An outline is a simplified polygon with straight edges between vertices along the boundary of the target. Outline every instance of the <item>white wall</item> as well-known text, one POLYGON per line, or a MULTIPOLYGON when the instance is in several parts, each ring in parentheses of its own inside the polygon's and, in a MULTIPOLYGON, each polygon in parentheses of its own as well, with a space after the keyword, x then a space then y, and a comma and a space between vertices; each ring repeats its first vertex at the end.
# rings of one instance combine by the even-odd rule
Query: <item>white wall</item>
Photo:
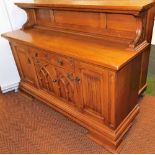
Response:
POLYGON ((25 11, 21 9, 15 5, 14 4, 15 2, 19 2, 24 0, 4 0, 8 13, 8 14, 10 21, 12 29, 15 30, 20 29, 22 25, 26 22, 27 17, 25 12, 23 12, 25 11))
MULTIPOLYGON (((15 63, 10 47, 8 41, 0 36, 0 86, 2 91, 5 92, 6 92, 13 89, 17 89, 20 79, 15 63)), ((26 20, 26 16, 25 12, 18 8, 13 4, 16 1, 14 0, 0 0, 0 35, 3 33, 14 30, 19 29, 23 24, 26 20)))

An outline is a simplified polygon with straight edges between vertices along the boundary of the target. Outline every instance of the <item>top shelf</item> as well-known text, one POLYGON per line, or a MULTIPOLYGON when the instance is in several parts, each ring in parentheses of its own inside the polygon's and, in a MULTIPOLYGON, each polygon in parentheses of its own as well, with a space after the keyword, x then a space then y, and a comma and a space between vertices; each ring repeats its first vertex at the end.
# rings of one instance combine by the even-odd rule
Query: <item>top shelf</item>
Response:
POLYGON ((80 9, 103 10, 105 11, 110 10, 117 11, 115 10, 124 11, 139 11, 137 12, 143 11, 153 6, 155 2, 154 0, 116 0, 58 0, 60 1, 54 0, 25 0, 23 1, 15 4, 18 5, 20 7, 24 8, 31 7, 29 8, 39 7, 43 7, 60 8, 65 8, 70 9, 68 8, 75 9, 80 9))

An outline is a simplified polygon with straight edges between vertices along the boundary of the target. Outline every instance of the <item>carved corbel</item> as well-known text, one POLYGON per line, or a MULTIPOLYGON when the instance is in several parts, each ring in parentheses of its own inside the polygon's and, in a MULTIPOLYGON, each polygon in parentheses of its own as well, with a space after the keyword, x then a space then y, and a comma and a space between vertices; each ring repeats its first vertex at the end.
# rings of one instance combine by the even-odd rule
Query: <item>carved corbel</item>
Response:
POLYGON ((144 41, 145 37, 145 29, 144 24, 145 26, 145 18, 144 14, 142 14, 137 17, 136 18, 136 26, 137 24, 136 32, 136 36, 134 40, 129 44, 129 48, 133 49, 137 47, 138 45, 144 41))
POLYGON ((36 24, 36 20, 35 11, 34 9, 25 9, 24 7, 25 12, 26 10, 27 15, 27 19, 26 23, 22 26, 22 29, 27 29, 32 27, 36 24))

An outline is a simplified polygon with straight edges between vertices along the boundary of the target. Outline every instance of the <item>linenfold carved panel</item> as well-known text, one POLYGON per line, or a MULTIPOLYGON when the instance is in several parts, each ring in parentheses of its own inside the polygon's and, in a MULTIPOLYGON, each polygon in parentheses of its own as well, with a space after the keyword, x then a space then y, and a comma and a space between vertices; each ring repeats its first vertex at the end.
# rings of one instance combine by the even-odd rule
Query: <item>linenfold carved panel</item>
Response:
POLYGON ((82 63, 81 62, 80 67, 79 73, 81 76, 81 80, 82 84, 81 85, 83 100, 83 107, 84 111, 93 116, 103 121, 104 120, 105 122, 108 116, 108 103, 107 105, 108 99, 108 92, 104 91, 107 89, 108 85, 108 74, 106 70, 103 70, 97 69, 94 67, 93 66, 82 63))

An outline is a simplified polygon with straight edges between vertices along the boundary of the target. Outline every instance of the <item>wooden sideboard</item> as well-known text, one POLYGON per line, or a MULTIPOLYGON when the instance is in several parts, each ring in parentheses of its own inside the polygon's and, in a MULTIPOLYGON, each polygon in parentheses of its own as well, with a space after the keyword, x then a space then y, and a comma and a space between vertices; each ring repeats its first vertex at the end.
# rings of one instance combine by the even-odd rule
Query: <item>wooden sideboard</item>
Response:
POLYGON ((2 35, 9 40, 18 69, 21 77, 20 88, 24 91, 44 102, 55 109, 88 129, 88 136, 112 152, 116 151, 125 134, 131 126, 134 119, 139 111, 138 99, 140 94, 146 89, 146 80, 149 60, 149 56, 155 10, 155 4, 153 0, 146 0, 136 1, 127 0, 123 1, 113 0, 84 0, 66 0, 56 1, 57 0, 46 1, 36 0, 31 2, 16 3, 16 5, 25 10, 28 17, 27 21, 20 30, 6 33, 2 35))

